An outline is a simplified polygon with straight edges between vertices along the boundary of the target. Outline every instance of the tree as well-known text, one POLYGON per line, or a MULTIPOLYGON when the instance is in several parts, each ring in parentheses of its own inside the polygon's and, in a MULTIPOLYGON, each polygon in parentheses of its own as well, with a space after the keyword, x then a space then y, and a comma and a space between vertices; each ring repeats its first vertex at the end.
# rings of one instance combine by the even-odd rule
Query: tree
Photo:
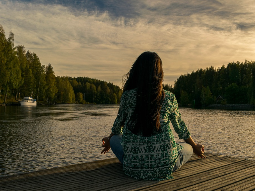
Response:
POLYGON ((110 95, 110 103, 113 104, 117 104, 117 95, 116 94, 111 92, 110 95))
POLYGON ((189 102, 190 104, 189 97, 189 96, 187 92, 182 90, 181 93, 181 97, 180 98, 181 102, 180 100, 181 106, 188 106, 189 102))
POLYGON ((10 89, 12 89, 15 94, 15 100, 17 100, 18 99, 19 89, 23 83, 23 79, 21 75, 21 71, 17 57, 14 61, 12 71, 11 69, 10 76, 10 89))
MULTIPOLYGON (((23 87, 26 85, 23 86, 25 80, 24 77, 25 79, 25 74, 27 65, 26 52, 24 46, 16 46, 16 55, 18 59, 21 75, 21 82, 20 82, 21 84, 18 90, 18 94, 24 97, 25 96, 26 96, 22 89, 22 85, 23 87)), ((19 98, 20 100, 20 97, 19 98)))
POLYGON ((229 103, 244 104, 254 104, 254 93, 254 73, 255 62, 251 62, 245 61, 245 63, 235 62, 237 63, 229 63, 227 67, 223 66, 217 69, 217 71, 212 67, 204 69, 200 69, 190 74, 182 75, 175 82, 174 88, 174 92, 178 100, 182 100, 180 98, 183 91, 187 92, 190 100, 195 100, 195 107, 199 108, 203 106, 208 105, 208 103, 213 103, 214 97, 221 97, 229 103))
POLYGON ((163 84, 163 89, 171 92, 174 92, 174 87, 173 89, 172 85, 167 84, 163 84))
POLYGON ((75 96, 73 88, 70 82, 69 81, 68 77, 57 77, 56 80, 57 83, 56 83, 58 91, 56 95, 57 97, 57 102, 60 103, 75 103, 75 96))
POLYGON ((8 39, 5 38, 5 34, 3 29, 1 25, 0 28, 0 43, 1 47, 0 51, 0 82, 0 86, 3 91, 4 95, 4 103, 6 103, 6 100, 7 96, 10 92, 10 90, 17 89, 20 85, 21 76, 20 74, 20 70, 18 66, 18 62, 14 46, 14 35, 11 31, 8 39))
POLYGON ((251 85, 250 90, 251 88, 250 92, 251 90, 250 102, 251 104, 255 105, 255 63, 253 63, 252 72, 252 78, 251 85))
POLYGON ((234 63, 229 63, 227 67, 227 68, 229 75, 229 82, 230 84, 234 84, 234 83, 238 85, 240 85, 240 74, 239 70, 240 64, 239 62, 236 63, 232 62, 234 63))
POLYGON ((95 103, 96 98, 95 100, 95 98, 97 94, 97 89, 95 85, 93 84, 91 84, 90 89, 92 91, 90 91, 92 95, 92 100, 89 102, 95 103))
POLYGON ((35 89, 34 76, 32 73, 32 70, 28 67, 30 66, 26 66, 24 73, 23 79, 24 81, 23 86, 22 84, 21 89, 20 91, 22 96, 33 96, 33 90, 35 89))
POLYGON ((209 86, 205 87, 202 88, 201 97, 201 102, 204 107, 208 106, 209 105, 214 103, 214 97, 213 97, 211 92, 209 86))
POLYGON ((64 81, 64 93, 65 91, 63 98, 64 99, 63 102, 66 103, 75 103, 75 96, 73 88, 71 84, 66 77, 65 79, 64 77, 63 83, 64 81))
POLYGON ((4 94, 4 103, 6 103, 6 98, 8 89, 7 84, 9 80, 10 72, 8 69, 7 64, 7 58, 8 52, 7 50, 9 45, 7 40, 5 36, 5 32, 2 26, 0 24, 0 89, 4 94))
POLYGON ((46 77, 45 75, 46 82, 47 86, 46 84, 46 89, 45 94, 46 92, 46 97, 48 104, 53 104, 55 100, 55 96, 58 91, 57 87, 56 86, 56 82, 55 75, 53 69, 54 68, 50 65, 52 64, 48 64, 48 66, 46 66, 46 77))
POLYGON ((85 101, 89 102, 93 102, 92 99, 93 101, 93 96, 92 98, 93 94, 91 90, 91 84, 88 82, 86 82, 84 86, 84 90, 86 98, 85 96, 84 100, 85 98, 85 101))
POLYGON ((39 57, 34 53, 30 53, 28 50, 27 55, 27 57, 29 61, 28 63, 30 64, 30 68, 34 77, 34 87, 33 94, 35 98, 36 96, 37 100, 39 100, 39 96, 42 88, 43 89, 44 89, 43 85, 45 85, 45 82, 44 69, 41 64, 39 57))
POLYGON ((42 65, 40 69, 41 71, 40 76, 41 77, 37 79, 39 79, 37 89, 38 89, 37 94, 38 95, 37 99, 40 100, 45 101, 46 99, 46 70, 45 65, 42 65))
POLYGON ((79 91, 76 95, 76 99, 78 103, 85 103, 84 99, 83 98, 83 94, 80 92, 79 91))
POLYGON ((226 89, 226 95, 227 103, 232 104, 234 104, 238 102, 238 99, 239 95, 238 97, 239 88, 237 84, 235 83, 233 83, 229 85, 226 89))
POLYGON ((217 84, 217 92, 216 96, 224 96, 225 94, 225 89, 228 85, 229 84, 228 79, 229 81, 228 76, 228 75, 226 67, 223 65, 222 67, 217 70, 217 77, 218 75, 217 84))

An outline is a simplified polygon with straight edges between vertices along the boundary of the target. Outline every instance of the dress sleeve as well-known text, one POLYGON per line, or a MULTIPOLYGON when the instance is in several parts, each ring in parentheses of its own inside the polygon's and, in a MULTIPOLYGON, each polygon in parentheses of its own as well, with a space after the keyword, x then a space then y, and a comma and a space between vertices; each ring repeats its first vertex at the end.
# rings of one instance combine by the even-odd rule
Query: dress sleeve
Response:
POLYGON ((126 98, 125 93, 123 93, 120 101, 120 104, 117 116, 114 122, 112 129, 112 134, 117 135, 122 133, 122 129, 126 118, 126 112, 125 110, 126 106, 125 101, 126 103, 126 98))
POLYGON ((169 117, 172 124, 175 130, 179 137, 179 139, 184 139, 184 140, 189 138, 190 137, 190 133, 186 125, 182 119, 181 118, 181 114, 179 113, 178 104, 178 103, 174 94, 173 93, 169 101, 172 106, 170 110, 170 112, 169 117))

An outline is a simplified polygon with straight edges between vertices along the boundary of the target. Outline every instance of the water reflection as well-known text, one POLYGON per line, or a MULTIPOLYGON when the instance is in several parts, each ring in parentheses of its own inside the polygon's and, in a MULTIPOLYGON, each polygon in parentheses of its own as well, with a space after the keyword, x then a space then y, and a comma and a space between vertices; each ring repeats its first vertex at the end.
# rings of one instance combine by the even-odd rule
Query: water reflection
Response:
POLYGON ((37 107, 30 107, 12 106, 7 106, 5 107, 0 107, 0 123, 3 122, 13 122, 17 120, 23 119, 27 119, 32 118, 35 116, 37 107))
POLYGON ((240 157, 248 159, 255 159, 255 151, 253 138, 255 134, 255 127, 254 123, 255 115, 255 111, 235 111, 213 110, 192 110, 186 109, 182 111, 184 111, 185 121, 189 126, 191 133, 195 139, 206 145, 207 151, 216 154, 231 156, 236 157, 240 157))
MULTIPOLYGON (((41 106, 37 107, 18 107, 14 106, 6 107, 0 107, 0 176, 4 176, 62 166, 87 162, 97 160, 114 157, 111 152, 106 155, 101 155, 101 138, 109 134, 111 128, 118 110, 118 105, 70 105, 67 104, 48 107, 41 106)), ((189 128, 194 139, 202 142, 206 147, 207 151, 218 154, 255 159, 255 151, 253 139, 254 135, 254 111, 232 111, 210 110, 194 110, 181 108, 182 117, 189 128)))
POLYGON ((95 150, 90 148, 92 147, 101 149, 99 138, 101 131, 94 130, 99 127, 108 129, 111 125, 117 112, 118 106, 112 105, 112 107, 100 105, 95 106, 91 105, 56 105, 58 106, 46 107, 0 107, 0 143, 1 147, 0 156, 0 176, 4 176, 44 169, 86 162, 88 159, 92 160, 92 157, 95 161, 95 150), (101 121, 101 124, 97 123, 101 121))

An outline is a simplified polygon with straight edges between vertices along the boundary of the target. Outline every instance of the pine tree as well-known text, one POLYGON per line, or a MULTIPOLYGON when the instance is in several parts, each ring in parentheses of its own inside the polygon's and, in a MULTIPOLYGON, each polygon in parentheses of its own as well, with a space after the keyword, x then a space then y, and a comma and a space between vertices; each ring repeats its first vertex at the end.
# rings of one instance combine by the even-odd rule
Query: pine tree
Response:
POLYGON ((55 101, 55 96, 58 91, 56 84, 55 74, 54 73, 53 68, 50 63, 49 65, 48 63, 48 66, 46 66, 46 77, 45 75, 46 83, 46 88, 45 92, 46 96, 46 101, 47 99, 48 104, 53 104, 56 100, 55 101))

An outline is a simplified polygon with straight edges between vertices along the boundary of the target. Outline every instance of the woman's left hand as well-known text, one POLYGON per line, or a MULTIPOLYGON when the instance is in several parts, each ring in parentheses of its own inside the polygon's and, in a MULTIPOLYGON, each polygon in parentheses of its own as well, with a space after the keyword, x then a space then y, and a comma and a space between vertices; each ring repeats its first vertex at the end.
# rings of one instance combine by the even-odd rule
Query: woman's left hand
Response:
POLYGON ((103 144, 102 142, 102 147, 104 147, 104 148, 101 152, 101 154, 104 154, 110 150, 110 142, 109 137, 106 137, 102 139, 103 144))
POLYGON ((197 145, 193 146, 193 150, 196 155, 201 158, 206 158, 204 154, 204 146, 199 144, 195 144, 197 145))

